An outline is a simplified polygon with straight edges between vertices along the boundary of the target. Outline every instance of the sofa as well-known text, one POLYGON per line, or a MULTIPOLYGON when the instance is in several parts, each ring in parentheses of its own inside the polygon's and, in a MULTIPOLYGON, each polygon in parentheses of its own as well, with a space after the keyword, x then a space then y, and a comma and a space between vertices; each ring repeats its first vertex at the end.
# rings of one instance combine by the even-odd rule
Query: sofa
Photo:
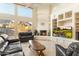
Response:
POLYGON ((56 44, 56 56, 79 56, 79 42, 73 42, 67 47, 69 48, 65 48, 58 44, 56 44))
POLYGON ((20 32, 18 36, 20 40, 20 42, 28 42, 29 40, 33 40, 34 38, 34 34, 33 36, 32 32, 20 32))
POLYGON ((0 35, 0 56, 24 56, 24 54, 21 47, 20 42, 18 39, 12 40, 8 40, 8 37, 6 36, 0 35))

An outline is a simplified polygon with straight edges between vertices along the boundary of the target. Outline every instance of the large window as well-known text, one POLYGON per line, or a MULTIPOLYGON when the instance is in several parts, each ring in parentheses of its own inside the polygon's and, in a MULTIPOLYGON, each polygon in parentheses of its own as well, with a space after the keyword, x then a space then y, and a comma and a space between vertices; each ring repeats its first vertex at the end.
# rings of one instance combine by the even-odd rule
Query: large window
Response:
POLYGON ((19 16, 24 16, 25 17, 32 18, 32 10, 29 8, 18 6, 17 12, 19 16))
MULTIPOLYGON (((25 24, 24 22, 20 22, 19 20, 18 23, 17 22, 15 22, 15 19, 18 20, 16 19, 17 16, 21 16, 24 17, 24 20, 26 16, 26 19, 28 18, 28 19, 32 17, 32 9, 24 7, 19 5, 13 4, 12 3, 0 3, 0 17, 1 15, 4 14, 4 17, 3 18, 2 17, 0 18, 0 34, 6 34, 10 36, 17 36, 17 34, 16 33, 20 31, 28 31, 31 30, 31 25, 29 24, 29 25, 25 24), (14 17, 13 19, 12 17, 14 17), (6 14, 8 14, 6 15, 6 14), (18 15, 16 16, 16 15, 18 15), (16 12, 16 13, 15 13, 16 12), (6 16, 6 17, 5 16, 6 16), (16 16, 16 17, 15 16, 16 16), (18 30, 19 29, 19 30, 18 30)), ((19 17, 18 18, 19 18, 19 17)))
POLYGON ((15 11, 15 5, 10 3, 0 3, 0 13, 10 14, 14 15, 15 11))

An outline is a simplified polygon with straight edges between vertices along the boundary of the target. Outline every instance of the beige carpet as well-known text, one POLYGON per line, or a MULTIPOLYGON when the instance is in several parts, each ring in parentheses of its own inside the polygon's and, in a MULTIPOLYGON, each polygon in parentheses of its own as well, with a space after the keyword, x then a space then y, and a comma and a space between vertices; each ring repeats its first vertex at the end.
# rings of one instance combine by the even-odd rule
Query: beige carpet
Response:
MULTIPOLYGON (((45 55, 46 56, 55 56, 56 55, 55 52, 55 43, 51 40, 44 40, 40 39, 42 40, 36 40, 46 47, 47 48, 43 51, 45 55)), ((26 44, 26 42, 21 44, 24 52, 25 56, 38 56, 36 52, 32 50, 28 47, 29 45, 28 41, 26 44)))

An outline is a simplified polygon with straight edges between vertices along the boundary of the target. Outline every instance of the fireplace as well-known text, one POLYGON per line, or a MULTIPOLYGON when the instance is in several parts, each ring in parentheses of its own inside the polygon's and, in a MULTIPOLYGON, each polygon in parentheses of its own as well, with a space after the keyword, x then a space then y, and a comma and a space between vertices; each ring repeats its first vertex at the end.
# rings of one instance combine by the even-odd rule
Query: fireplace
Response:
POLYGON ((42 36, 46 36, 47 34, 47 30, 40 30, 40 35, 42 36))

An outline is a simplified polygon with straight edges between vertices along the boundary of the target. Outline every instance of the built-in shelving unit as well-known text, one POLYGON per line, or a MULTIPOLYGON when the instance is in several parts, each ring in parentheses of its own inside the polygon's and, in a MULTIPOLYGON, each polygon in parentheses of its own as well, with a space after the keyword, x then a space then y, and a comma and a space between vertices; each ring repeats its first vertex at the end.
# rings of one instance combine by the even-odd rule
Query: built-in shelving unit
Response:
POLYGON ((76 34, 75 33, 76 39, 77 40, 79 40, 79 12, 76 12, 75 15, 75 32, 76 34))
POLYGON ((57 28, 57 19, 53 19, 52 21, 53 23, 52 22, 53 29, 57 28))
POLYGON ((76 28, 76 32, 79 32, 79 12, 78 12, 76 13, 75 14, 75 22, 76 28))
MULTIPOLYGON (((67 3, 67 8, 66 6, 65 8, 66 4, 64 7, 63 5, 65 4, 55 7, 53 13, 52 14, 54 18, 54 14, 57 18, 57 28, 58 26, 57 30, 53 30, 53 34, 56 34, 52 36, 54 36, 53 40, 54 39, 57 44, 61 44, 62 45, 63 43, 63 46, 66 42, 67 44, 65 46, 69 44, 67 43, 70 42, 79 42, 79 6, 78 8, 79 5, 74 4, 72 5, 69 4, 69 7, 67 3), (66 32, 64 32, 68 34, 66 35, 70 35, 72 32, 72 36, 73 37, 69 38, 65 36, 62 36, 65 29, 65 27, 71 27, 71 29, 67 29, 65 30, 70 30, 70 33, 66 32), (61 28, 61 29, 60 30, 60 28, 61 28), (64 28, 64 29, 63 30, 63 28, 64 28), (57 34, 58 34, 58 35, 57 36, 57 34), (59 35, 60 35, 60 36, 59 37, 59 35), (63 41, 63 42, 62 43, 62 41, 63 41)), ((69 46, 67 46, 67 47, 68 47, 69 46)))
POLYGON ((74 12, 73 14, 73 11, 69 11, 58 15, 57 23, 57 27, 63 28, 67 28, 71 27, 72 28, 72 32, 75 40, 79 40, 79 12, 74 12), (63 15, 63 16, 62 17, 62 15, 63 15), (73 24, 74 24, 74 25, 73 26, 73 24))
MULTIPOLYGON (((70 39, 68 38, 72 39, 73 35, 73 29, 72 31, 73 25, 72 26, 73 22, 73 15, 72 11, 67 11, 69 12, 65 12, 63 13, 57 14, 57 21, 54 21, 53 19, 53 24, 58 26, 56 26, 57 28, 53 30, 53 35, 57 37, 62 37, 66 38, 70 39), (56 22, 57 22, 57 23, 56 24, 56 22)), ((54 26, 53 27, 54 29, 54 26)))
POLYGON ((72 27, 72 11, 69 11, 58 15, 57 26, 60 27, 67 27, 65 26, 70 27, 72 27))

